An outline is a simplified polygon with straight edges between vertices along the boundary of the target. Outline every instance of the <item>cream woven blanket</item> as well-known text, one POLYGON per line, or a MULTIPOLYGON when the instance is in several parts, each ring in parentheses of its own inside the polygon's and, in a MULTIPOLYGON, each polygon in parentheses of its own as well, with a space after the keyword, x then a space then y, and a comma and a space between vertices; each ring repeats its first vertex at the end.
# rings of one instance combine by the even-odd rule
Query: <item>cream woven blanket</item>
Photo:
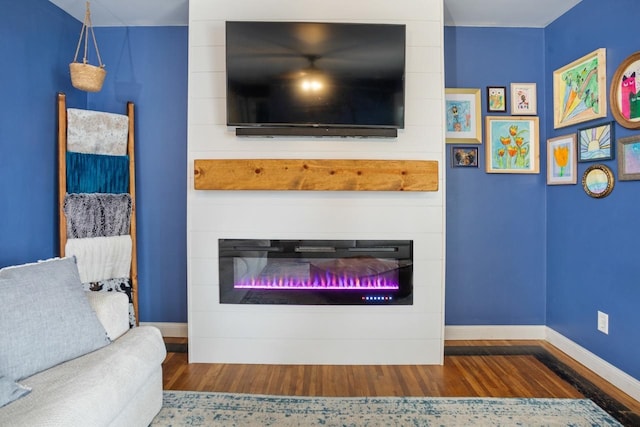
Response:
POLYGON ((78 270, 82 282, 95 282, 113 278, 128 278, 130 274, 132 247, 131 235, 124 235, 122 236, 100 237, 68 239, 65 248, 65 255, 69 257, 76 255, 78 270))

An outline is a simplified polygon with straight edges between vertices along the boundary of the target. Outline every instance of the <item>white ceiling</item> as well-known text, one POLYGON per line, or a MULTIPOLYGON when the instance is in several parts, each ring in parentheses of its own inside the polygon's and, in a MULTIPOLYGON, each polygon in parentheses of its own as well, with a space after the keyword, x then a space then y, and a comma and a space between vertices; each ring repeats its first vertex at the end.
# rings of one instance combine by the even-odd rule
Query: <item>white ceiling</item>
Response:
MULTIPOLYGON (((188 0, 90 0, 90 7, 92 24, 97 27, 114 26, 188 26, 188 0)), ((49 0, 53 3, 80 21, 84 21, 87 0, 49 0)))
MULTIPOLYGON (((580 2, 582 0, 444 0, 444 25, 453 26, 500 27, 522 27, 543 28, 580 2)), ((90 4, 92 22, 94 26, 188 26, 188 0, 92 0, 90 4)), ((86 0, 49 0, 53 3, 80 21, 84 20, 86 5, 86 0)))
POLYGON ((500 27, 521 27, 544 28, 583 0, 444 0, 444 16, 445 26, 500 27))

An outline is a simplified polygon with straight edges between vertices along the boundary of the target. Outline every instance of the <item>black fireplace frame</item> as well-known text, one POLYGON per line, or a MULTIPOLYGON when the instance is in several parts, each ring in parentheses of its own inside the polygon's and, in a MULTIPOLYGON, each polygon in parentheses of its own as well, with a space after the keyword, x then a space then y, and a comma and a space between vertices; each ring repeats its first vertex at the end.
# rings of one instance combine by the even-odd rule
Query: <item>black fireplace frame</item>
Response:
POLYGON ((413 240, 312 240, 266 239, 218 239, 219 257, 219 292, 221 304, 273 304, 296 305, 413 305, 413 240), (317 289, 239 289, 234 286, 234 258, 243 258, 276 259, 280 258, 293 259, 339 259, 359 257, 375 258, 397 262, 398 289, 343 289, 339 290, 317 289))

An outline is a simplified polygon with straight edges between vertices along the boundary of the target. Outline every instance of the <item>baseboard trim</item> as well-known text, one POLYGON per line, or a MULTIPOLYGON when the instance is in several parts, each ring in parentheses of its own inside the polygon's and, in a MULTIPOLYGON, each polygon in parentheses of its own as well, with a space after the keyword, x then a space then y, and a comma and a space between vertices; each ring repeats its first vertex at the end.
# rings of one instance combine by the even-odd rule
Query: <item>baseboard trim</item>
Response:
POLYGON ((546 335, 546 340, 551 344, 577 361, 581 364, 594 372, 598 375, 635 399, 640 401, 640 382, 623 371, 574 342, 570 340, 547 326, 546 335))
POLYGON ((445 340, 546 340, 546 327, 542 325, 471 325, 469 326, 445 326, 445 340))
POLYGON ((188 337, 188 323, 159 322, 140 322, 140 326, 154 326, 158 328, 161 332, 163 337, 173 337, 184 338, 188 337))

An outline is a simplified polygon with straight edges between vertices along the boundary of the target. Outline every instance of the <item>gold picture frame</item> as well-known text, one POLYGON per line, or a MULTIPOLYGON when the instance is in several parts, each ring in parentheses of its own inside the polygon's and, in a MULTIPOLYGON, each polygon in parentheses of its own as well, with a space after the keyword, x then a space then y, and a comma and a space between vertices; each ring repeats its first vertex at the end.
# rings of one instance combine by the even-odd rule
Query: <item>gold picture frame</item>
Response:
POLYGON ((554 124, 555 129, 564 127, 600 118, 607 117, 606 65, 606 48, 600 48, 554 71, 553 76, 553 90, 554 124))
POLYGON ((478 144, 482 144, 481 101, 480 88, 445 88, 445 112, 446 118, 445 137, 446 143, 455 143, 478 144))
POLYGON ((603 198, 609 195, 613 189, 615 184, 615 180, 612 170, 605 165, 599 164, 588 167, 583 174, 582 181, 583 188, 586 194, 594 198, 603 198))
POLYGON ((615 119, 621 126, 631 129, 640 129, 640 93, 637 92, 640 85, 640 52, 635 52, 624 60, 616 70, 611 81, 610 94, 610 106, 612 114, 615 119))

